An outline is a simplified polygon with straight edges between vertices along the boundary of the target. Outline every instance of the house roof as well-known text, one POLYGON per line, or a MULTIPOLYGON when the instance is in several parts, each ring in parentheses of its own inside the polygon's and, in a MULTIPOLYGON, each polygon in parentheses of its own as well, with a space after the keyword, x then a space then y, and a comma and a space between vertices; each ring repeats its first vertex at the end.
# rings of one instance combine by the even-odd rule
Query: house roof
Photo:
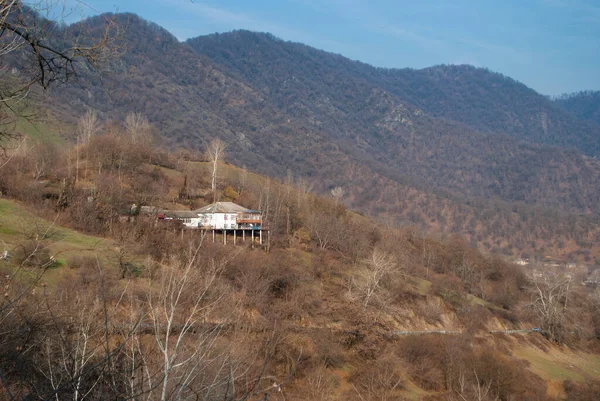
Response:
POLYGON ((232 202, 217 202, 212 204, 205 206, 199 209, 194 210, 194 213, 200 214, 205 213, 236 213, 240 212, 253 213, 259 213, 259 211, 251 210, 239 205, 232 202))
MULTIPOLYGON (((162 213, 164 212, 160 209, 154 206, 141 206, 140 209, 140 213, 145 214, 153 214, 162 213)), ((133 207, 132 205, 132 209, 133 209, 135 205, 135 203, 133 207)))
POLYGON ((213 213, 260 213, 260 211, 248 209, 232 202, 217 202, 192 211, 188 210, 174 210, 162 209, 151 206, 143 206, 139 209, 142 214, 162 214, 170 218, 197 218, 200 214, 213 213))
POLYGON ((194 218, 198 217, 198 213, 196 211, 174 210, 164 210, 160 212, 163 213, 166 217, 177 218, 194 218))

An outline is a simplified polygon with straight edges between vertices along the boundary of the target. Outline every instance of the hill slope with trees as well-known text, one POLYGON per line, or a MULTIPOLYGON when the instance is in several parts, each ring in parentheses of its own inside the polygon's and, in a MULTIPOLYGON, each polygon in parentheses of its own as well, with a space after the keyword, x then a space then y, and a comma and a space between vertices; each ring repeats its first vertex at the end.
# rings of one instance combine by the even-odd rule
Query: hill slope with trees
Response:
POLYGON ((539 276, 495 256, 477 251, 457 235, 438 240, 411 229, 393 229, 352 212, 335 198, 313 196, 302 180, 283 183, 220 162, 214 191, 209 179, 212 165, 183 153, 174 153, 137 143, 135 135, 114 123, 98 127, 98 132, 83 144, 59 146, 41 142, 11 155, 11 163, 1 168, 0 239, 6 252, 0 262, 4 293, 0 301, 0 397, 5 398, 79 399, 81 394, 94 398, 169 400, 188 398, 208 400, 275 400, 280 396, 300 400, 451 399, 562 399, 566 396, 592 397, 598 387, 598 346, 600 295, 580 284, 589 272, 582 266, 539 276), (214 198, 261 210, 272 235, 267 245, 223 244, 220 232, 214 242, 200 230, 184 230, 181 223, 158 221, 154 215, 139 214, 137 205, 148 204, 182 210, 210 203, 214 198), (44 159, 47 169, 38 169, 44 159))
POLYGON ((575 93, 561 96, 554 100, 556 104, 575 115, 581 119, 592 121, 599 125, 600 125, 600 91, 583 91, 575 93))
MULTIPOLYGON (((521 140, 517 131, 494 133, 503 123, 493 105, 503 100, 502 107, 508 107, 511 101, 500 96, 518 97, 525 91, 531 104, 543 104, 542 111, 555 106, 512 80, 472 67, 438 67, 428 70, 382 70, 301 45, 285 42, 265 34, 242 32, 204 37, 181 44, 165 30, 134 15, 122 14, 111 17, 128 29, 123 38, 123 53, 102 81, 95 80, 90 88, 72 86, 53 94, 57 100, 52 107, 59 110, 64 120, 75 122, 89 107, 98 110, 101 119, 122 119, 129 111, 142 112, 155 125, 170 146, 202 150, 211 138, 220 137, 228 144, 228 161, 271 176, 282 177, 291 172, 312 182, 321 194, 340 186, 345 192, 344 202, 354 209, 399 223, 466 233, 480 242, 494 243, 515 230, 507 221, 520 221, 534 232, 554 232, 544 236, 544 241, 594 241, 594 220, 577 217, 581 213, 598 214, 600 185, 592 178, 600 174, 599 162, 574 151, 521 140), (573 213, 572 221, 585 221, 574 231, 565 229, 565 224, 541 223, 540 216, 573 213), (476 216, 503 216, 493 230, 476 216), (493 122, 475 121, 481 107, 495 115, 493 122), (458 83, 444 84, 442 79, 456 81, 453 75, 478 84, 480 89, 458 83), (517 202, 535 210, 533 219, 522 214, 523 207, 510 204, 517 202), (410 86, 429 92, 429 96, 409 94, 410 86), (455 109, 476 107, 459 119, 455 109), (461 90, 470 101, 452 101, 461 90), (495 88, 502 81, 504 90, 495 88), (399 74, 410 74, 400 80, 399 74)), ((534 113, 516 120, 529 132, 527 121, 534 113)), ((102 24, 102 16, 88 20, 89 25, 102 24)), ((574 131, 561 131, 560 137, 571 138, 574 131)), ((575 118, 560 109, 557 116, 575 118)), ((523 114, 527 108, 520 104, 515 110, 523 114)), ((589 131, 577 130, 582 139, 589 131)), ((562 127, 554 122, 547 127, 562 127)), ((575 139, 567 146, 576 147, 575 139)))
MULTIPOLYGON (((478 250, 459 236, 429 237, 416 229, 391 227, 350 211, 344 203, 344 188, 337 186, 328 197, 315 196, 307 179, 287 173, 283 183, 222 162, 222 142, 211 140, 212 157, 185 148, 173 153, 159 144, 160 134, 138 110, 120 119, 108 116, 122 112, 106 107, 99 112, 88 108, 90 99, 114 101, 90 72, 91 62, 67 58, 69 78, 79 77, 81 85, 68 87, 54 110, 77 122, 72 142, 50 134, 52 126, 28 136, 27 114, 15 111, 13 130, 0 131, 0 281, 0 400, 60 400, 107 399, 265 401, 277 399, 371 401, 386 399, 468 400, 594 399, 599 390, 600 291, 583 283, 595 275, 582 263, 532 264, 530 272, 497 256, 478 250), (185 228, 182 221, 164 219, 143 205, 179 210, 192 209, 217 201, 234 201, 261 212, 264 226, 270 231, 265 242, 242 236, 241 242, 226 245, 226 233, 185 228), (68 107, 86 111, 77 117, 68 107)), ((250 112, 265 99, 245 83, 213 70, 212 61, 196 59, 185 66, 204 74, 191 84, 204 84, 215 98, 200 104, 215 124, 235 128, 220 113, 237 109, 264 118, 260 111, 250 112)), ((19 55, 20 44, 25 44, 34 62, 47 60, 45 33, 54 31, 79 37, 79 30, 58 25, 26 34, 19 29, 38 26, 30 20, 13 32, 2 17, 21 10, 21 2, 10 2, 0 18, 9 52, 19 55)), ((156 94, 183 95, 176 112, 192 106, 192 89, 172 78, 156 61, 134 84, 159 87, 156 94)), ((188 48, 173 48, 173 38, 156 26, 136 20, 149 36, 148 48, 172 57, 189 55, 188 48)), ((337 155, 335 162, 358 163, 362 156, 324 134, 318 146, 333 146, 316 155, 315 165, 322 166, 320 158, 337 155)), ((392 204, 400 183, 372 170, 372 187, 358 187, 387 198, 369 205, 392 204)), ((32 68, 39 80, 30 81, 20 99, 39 97, 34 88, 66 83, 43 79, 56 71, 51 61, 32 68)), ((138 66, 125 63, 122 57, 112 67, 134 80, 138 66)), ((3 85, 21 77, 18 69, 1 77, 3 85)), ((406 186, 416 197, 410 204, 425 204, 433 198, 419 199, 413 187, 406 186)), ((352 175, 362 179, 367 160, 352 175)), ((571 215, 574 234, 581 221, 571 215)), ((120 74, 111 83, 128 84, 120 74)), ((506 213, 521 213, 513 203, 506 213)), ((190 140, 207 139, 211 136, 193 135, 190 140)), ((384 104, 386 97, 376 96, 374 101, 384 104)), ((130 62, 138 50, 129 48, 130 62)))
POLYGON ((521 140, 575 149, 590 156, 600 156, 599 128, 578 119, 555 105, 546 97, 510 78, 488 70, 467 65, 442 65, 418 70, 412 69, 384 69, 357 62, 301 44, 283 41, 271 35, 246 31, 236 31, 229 33, 203 36, 186 41, 196 50, 234 71, 257 88, 263 88, 282 105, 289 104, 289 100, 325 91, 342 110, 351 110, 354 102, 358 101, 356 94, 367 91, 373 87, 389 92, 401 101, 422 109, 427 114, 463 123, 477 130, 504 133, 521 140))

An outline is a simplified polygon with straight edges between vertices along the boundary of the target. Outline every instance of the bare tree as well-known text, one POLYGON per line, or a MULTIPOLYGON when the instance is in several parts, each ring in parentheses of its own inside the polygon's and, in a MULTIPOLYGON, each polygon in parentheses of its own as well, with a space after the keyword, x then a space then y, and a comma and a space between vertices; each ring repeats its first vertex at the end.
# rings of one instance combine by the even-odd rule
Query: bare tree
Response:
POLYGON ((146 143, 150 140, 150 125, 146 116, 141 113, 129 112, 126 117, 124 125, 127 132, 133 144, 146 143))
POLYGON ((272 219, 271 212, 271 208, 272 188, 271 181, 268 177, 263 183, 261 190, 259 201, 259 209, 262 211, 263 221, 265 223, 269 225, 272 219))
POLYGON ((381 285, 382 280, 397 266, 397 262, 394 256, 376 247, 369 258, 363 261, 363 267, 359 270, 358 275, 354 282, 360 293, 363 300, 363 306, 365 310, 371 301, 378 296, 378 293, 382 290, 381 285))
POLYGON ((211 166, 211 189, 213 193, 213 201, 217 202, 216 201, 217 178, 218 174, 218 164, 224 156, 224 152, 227 145, 219 139, 214 139, 210 144, 207 149, 206 153, 211 166))
POLYGON ((55 145, 49 142, 39 142, 35 147, 37 151, 32 152, 33 162, 33 177, 36 181, 41 179, 51 173, 52 173, 57 163, 59 157, 59 153, 55 145))
POLYGON ((404 384, 404 379, 398 374, 396 361, 388 355, 384 355, 373 364, 367 363, 351 375, 351 383, 353 388, 361 400, 375 400, 382 401, 399 399, 396 391, 403 388, 404 384))
POLYGON ((79 118, 77 127, 78 129, 78 142, 81 144, 87 145, 92 137, 98 133, 100 128, 100 123, 96 111, 92 109, 88 109, 84 115, 79 118))
POLYGON ((205 329, 198 327, 204 321, 211 310, 218 302, 221 297, 211 298, 210 296, 222 266, 213 259, 205 272, 200 272, 196 265, 202 240, 188 262, 181 268, 177 266, 165 266, 159 286, 159 291, 155 294, 150 289, 148 297, 149 314, 152 320, 156 343, 162 356, 162 377, 160 381, 160 400, 164 401, 177 393, 176 399, 180 399, 181 395, 208 362, 208 355, 212 348, 212 344, 220 329, 218 325, 205 329))
POLYGON ((26 107, 23 102, 29 95, 32 88, 36 87, 47 88, 56 84, 64 83, 79 75, 79 65, 85 64, 86 68, 94 69, 115 55, 117 25, 107 17, 101 33, 95 32, 93 37, 89 35, 87 27, 82 23, 75 36, 71 30, 40 16, 41 13, 53 14, 61 7, 52 2, 41 1, 24 3, 19 0, 1 0, 0 5, 0 56, 4 64, 11 68, 13 73, 10 80, 4 80, 0 86, 0 138, 14 137, 14 126, 18 117, 22 116, 26 107))
MULTIPOLYGON (((70 333, 64 333, 58 336, 48 336, 45 340, 40 355, 40 361, 36 365, 37 370, 44 376, 51 387, 52 391, 58 394, 60 389, 66 385, 71 389, 73 400, 77 401, 85 398, 93 392, 102 379, 102 375, 97 375, 90 383, 84 383, 84 372, 88 371, 90 365, 104 353, 103 344, 97 340, 105 334, 102 304, 100 299, 95 297, 90 301, 84 294, 77 294, 72 304, 73 309, 69 314, 74 330, 70 333)), ((47 302, 50 314, 57 312, 60 308, 47 302)), ((64 300, 59 298, 56 302, 61 302, 65 309, 64 300)))
POLYGON ((297 200, 298 208, 302 209, 307 205, 307 201, 312 190, 314 185, 304 178, 301 177, 297 179, 296 186, 298 190, 297 193, 297 200))
POLYGON ((476 268, 476 264, 470 259, 469 259, 467 255, 463 255, 462 262, 457 265, 454 269, 455 274, 458 276, 465 285, 466 290, 470 293, 474 293, 478 296, 484 297, 483 291, 475 291, 479 289, 476 285, 481 282, 481 278, 476 268))
POLYGON ((330 248, 336 236, 337 232, 340 228, 338 220, 331 210, 313 210, 308 217, 307 223, 310 234, 317 242, 320 248, 325 249, 330 248))
POLYGON ((331 190, 331 194, 335 200, 336 205, 338 205, 342 200, 345 194, 345 190, 341 187, 339 186, 337 186, 331 190))
POLYGON ((531 296, 531 302, 528 306, 535 314, 538 318, 542 329, 546 330, 550 338, 559 342, 562 340, 563 332, 563 320, 568 309, 568 302, 571 290, 572 282, 572 278, 568 275, 545 271, 533 277, 532 277, 530 290, 531 296))
POLYGON ((88 109, 84 115, 79 118, 77 127, 78 131, 76 151, 76 181, 78 181, 79 177, 80 145, 85 146, 86 152, 86 160, 84 177, 87 178, 87 174, 89 161, 88 154, 88 146, 92 137, 99 132, 100 126, 96 111, 92 109, 88 109))
POLYGON ((248 172, 247 167, 243 166, 237 178, 237 191, 240 196, 242 195, 246 188, 248 183, 248 172))
POLYGON ((463 401, 495 401, 499 399, 497 396, 492 397, 491 390, 492 381, 488 381, 487 384, 480 379, 476 371, 474 369, 474 380, 470 387, 467 384, 466 376, 462 370, 460 371, 458 379, 458 387, 455 391, 463 401))
POLYGON ((307 376, 307 381, 309 385, 307 389, 310 399, 326 401, 333 399, 333 395, 336 387, 335 376, 328 371, 325 365, 320 365, 312 370, 307 376))

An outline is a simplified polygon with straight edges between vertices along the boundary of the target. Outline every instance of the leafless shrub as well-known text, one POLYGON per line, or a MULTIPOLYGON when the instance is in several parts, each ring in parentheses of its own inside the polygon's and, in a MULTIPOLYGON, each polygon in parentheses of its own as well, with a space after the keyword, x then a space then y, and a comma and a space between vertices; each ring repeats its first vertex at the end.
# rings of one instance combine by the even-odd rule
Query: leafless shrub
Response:
POLYGON ((13 253, 14 255, 14 260, 15 264, 25 267, 30 267, 49 268, 54 262, 54 260, 50 253, 50 251, 47 246, 43 241, 27 240, 18 244, 13 253))
POLYGON ((457 277, 440 276, 432 279, 432 284, 430 288, 430 292, 438 296, 451 305, 457 308, 462 306, 466 301, 466 295, 462 283, 457 277))
POLYGON ((96 257, 89 255, 74 255, 68 259, 68 264, 69 268, 76 270, 83 268, 90 267, 90 266, 94 267, 97 265, 98 261, 96 257))
POLYGON ((308 385, 306 388, 310 399, 326 401, 333 400, 335 390, 339 385, 339 380, 337 376, 331 373, 325 365, 321 365, 311 370, 306 379, 308 385))
POLYGON ((418 316, 423 317, 428 324, 437 324, 442 323, 442 316, 444 312, 443 308, 438 301, 440 300, 430 299, 425 302, 418 303, 418 316))
POLYGON ((568 400, 579 401, 593 401, 597 400, 600 393, 600 380, 587 380, 582 383, 577 383, 567 379, 564 383, 564 386, 567 397, 568 400))
POLYGON ((397 392, 404 388, 404 381, 401 375, 398 371, 397 362, 395 359, 385 355, 376 361, 363 364, 351 374, 350 381, 361 399, 372 400, 399 400, 397 392))

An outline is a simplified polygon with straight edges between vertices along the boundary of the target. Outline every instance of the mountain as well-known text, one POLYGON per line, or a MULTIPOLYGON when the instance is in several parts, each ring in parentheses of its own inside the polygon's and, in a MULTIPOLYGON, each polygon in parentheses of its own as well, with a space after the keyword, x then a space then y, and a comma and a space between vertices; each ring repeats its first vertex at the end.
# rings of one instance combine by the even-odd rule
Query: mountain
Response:
POLYGON ((600 155, 599 128, 576 118, 555 105, 547 98, 513 79, 491 71, 466 65, 456 66, 443 65, 418 70, 410 69, 384 69, 357 62, 301 44, 282 41, 271 35, 245 31, 235 31, 230 33, 209 35, 187 40, 189 44, 202 54, 238 73, 240 77, 260 88, 269 88, 271 95, 284 104, 287 95, 305 95, 327 88, 332 101, 348 106, 357 93, 371 87, 383 89, 403 102, 413 105, 429 115, 463 123, 481 131, 501 132, 521 140, 576 149, 585 154, 592 156, 600 155))
MULTIPOLYGON (((497 197, 510 201, 521 201, 588 211, 595 201, 595 195, 586 201, 579 198, 586 190, 588 179, 598 167, 595 161, 579 157, 575 152, 565 154, 557 150, 518 143, 514 138, 592 150, 599 145, 592 131, 577 128, 580 124, 576 119, 554 105, 544 97, 512 80, 485 70, 468 67, 436 67, 423 70, 382 70, 299 44, 286 42, 267 34, 238 31, 227 34, 211 35, 187 41, 193 48, 234 73, 234 77, 247 82, 268 98, 282 111, 300 121, 308 121, 337 143, 342 143, 367 159, 377 155, 372 165, 380 161, 385 163, 374 168, 378 171, 387 171, 386 176, 397 181, 425 184, 429 188, 444 189, 474 196, 497 197), (565 199, 563 189, 555 188, 545 192, 556 181, 564 184, 569 180, 550 178, 559 171, 547 171, 558 165, 571 165, 564 171, 577 171, 583 180, 578 188, 571 187, 575 198, 565 199), (533 123, 536 115, 553 117, 542 124, 533 123), (505 128, 501 134, 490 135, 488 130, 505 128), (535 131, 538 125, 544 132, 535 131), (518 126, 520 130, 508 130, 518 126)), ((578 185, 571 180, 566 186, 578 185)))
MULTIPOLYGON (((154 399, 158 384, 169 389, 161 399, 233 400, 286 399, 301 401, 324 400, 363 401, 367 400, 442 399, 496 399, 520 401, 542 399, 551 392, 579 400, 593 400, 598 393, 598 345, 600 301, 581 282, 594 277, 584 265, 569 267, 569 281, 558 269, 530 282, 523 268, 474 249, 460 238, 432 239, 412 230, 392 228, 357 215, 330 198, 321 198, 232 166, 220 165, 219 196, 261 211, 271 239, 261 244, 247 236, 235 235, 233 230, 205 235, 197 230, 182 230, 182 221, 156 221, 155 215, 130 214, 132 203, 149 196, 169 210, 189 208, 187 197, 173 197, 183 186, 206 195, 194 199, 205 204, 213 197, 210 181, 190 183, 185 172, 194 170, 199 178, 210 173, 210 163, 187 162, 163 150, 160 166, 155 153, 109 131, 92 138, 80 162, 102 165, 68 188, 64 184, 74 169, 66 156, 47 159, 53 165, 39 173, 43 144, 20 151, 0 172, 3 197, 0 201, 0 239, 5 249, 0 268, 3 284, 0 312, 3 334, 0 338, 1 399, 72 399, 83 393, 91 399, 154 399), (115 141, 123 151, 119 163, 112 162, 115 141), (40 197, 53 187, 66 197, 40 197), (483 391, 492 397, 482 398, 480 380, 487 384, 483 391), (83 379, 72 386, 73 371, 83 379), (177 362, 166 367, 164 355, 177 362), (74 355, 85 362, 74 367, 74 355), (164 167, 168 162, 178 170, 164 167)), ((75 154, 75 145, 65 143, 62 150, 75 154)))
MULTIPOLYGON (((51 93, 52 107, 66 120, 74 122, 89 107, 97 109, 105 120, 121 120, 128 111, 144 112, 172 147, 199 149, 216 136, 228 143, 228 161, 274 177, 283 177, 289 173, 313 181, 318 192, 325 193, 339 185, 346 191, 345 203, 356 210, 399 224, 417 224, 423 228, 466 233, 472 240, 502 248, 535 241, 519 241, 516 237, 539 235, 543 242, 557 244, 572 241, 584 246, 595 240, 596 217, 579 217, 581 213, 597 216, 600 211, 599 161, 581 154, 595 155, 598 143, 594 128, 523 85, 501 75, 468 66, 440 66, 422 70, 383 70, 296 43, 285 42, 270 35, 243 31, 200 37, 181 44, 169 32, 130 13, 110 17, 128 28, 122 42, 122 54, 102 80, 91 79, 91 85, 74 85, 51 93)), ((102 16, 89 19, 90 26, 104 23, 102 16)))
POLYGON ((576 116, 581 119, 592 121, 599 125, 600 125, 600 91, 582 91, 580 92, 574 93, 561 96, 555 99, 555 103, 576 116))
MULTIPOLYGON (((96 108, 107 121, 90 135, 94 124, 82 124, 77 141, 53 140, 45 131, 13 142, 5 141, 0 170, 0 224, 2 295, 0 299, 0 399, 132 399, 263 400, 272 399, 361 401, 403 399, 593 400, 600 391, 600 293, 591 290, 600 272, 600 223, 596 215, 579 215, 546 207, 539 199, 511 203, 501 199, 543 193, 564 208, 586 208, 571 202, 588 201, 591 195, 574 193, 595 187, 576 180, 595 179, 597 165, 579 153, 516 140, 510 135, 481 131, 462 122, 436 117, 376 86, 346 87, 347 101, 317 79, 302 77, 313 89, 281 96, 294 106, 284 107, 265 89, 178 41, 158 26, 127 15, 116 17, 129 27, 120 58, 113 58, 112 72, 101 82, 78 65, 80 84, 54 90, 34 112, 62 115, 61 126, 68 128, 88 106, 96 108), (153 129, 125 130, 120 120, 129 109, 148 113, 174 146, 192 147, 219 135, 230 143, 226 159, 238 164, 246 160, 276 176, 287 175, 284 183, 223 162, 211 163, 195 152, 171 151, 151 141, 153 129), (234 201, 261 214, 261 227, 248 230, 183 229, 189 214, 181 212, 219 201, 234 201), (448 231, 469 232, 471 241, 510 254, 514 249, 537 248, 530 258, 532 271, 482 250, 448 231), (441 230, 442 235, 425 235, 413 227, 392 227, 402 218, 441 230), (160 219, 159 209, 175 210, 181 219, 160 219), (327 196, 311 195, 307 177, 327 196), (529 173, 533 181, 519 187, 518 178, 529 173), (551 246, 564 250, 560 258, 545 251, 551 246), (371 216, 361 216, 343 203, 354 205, 371 216)), ((0 81, 20 73, 1 57, 0 81)), ((14 133, 26 131, 26 116, 20 115, 14 133)))

